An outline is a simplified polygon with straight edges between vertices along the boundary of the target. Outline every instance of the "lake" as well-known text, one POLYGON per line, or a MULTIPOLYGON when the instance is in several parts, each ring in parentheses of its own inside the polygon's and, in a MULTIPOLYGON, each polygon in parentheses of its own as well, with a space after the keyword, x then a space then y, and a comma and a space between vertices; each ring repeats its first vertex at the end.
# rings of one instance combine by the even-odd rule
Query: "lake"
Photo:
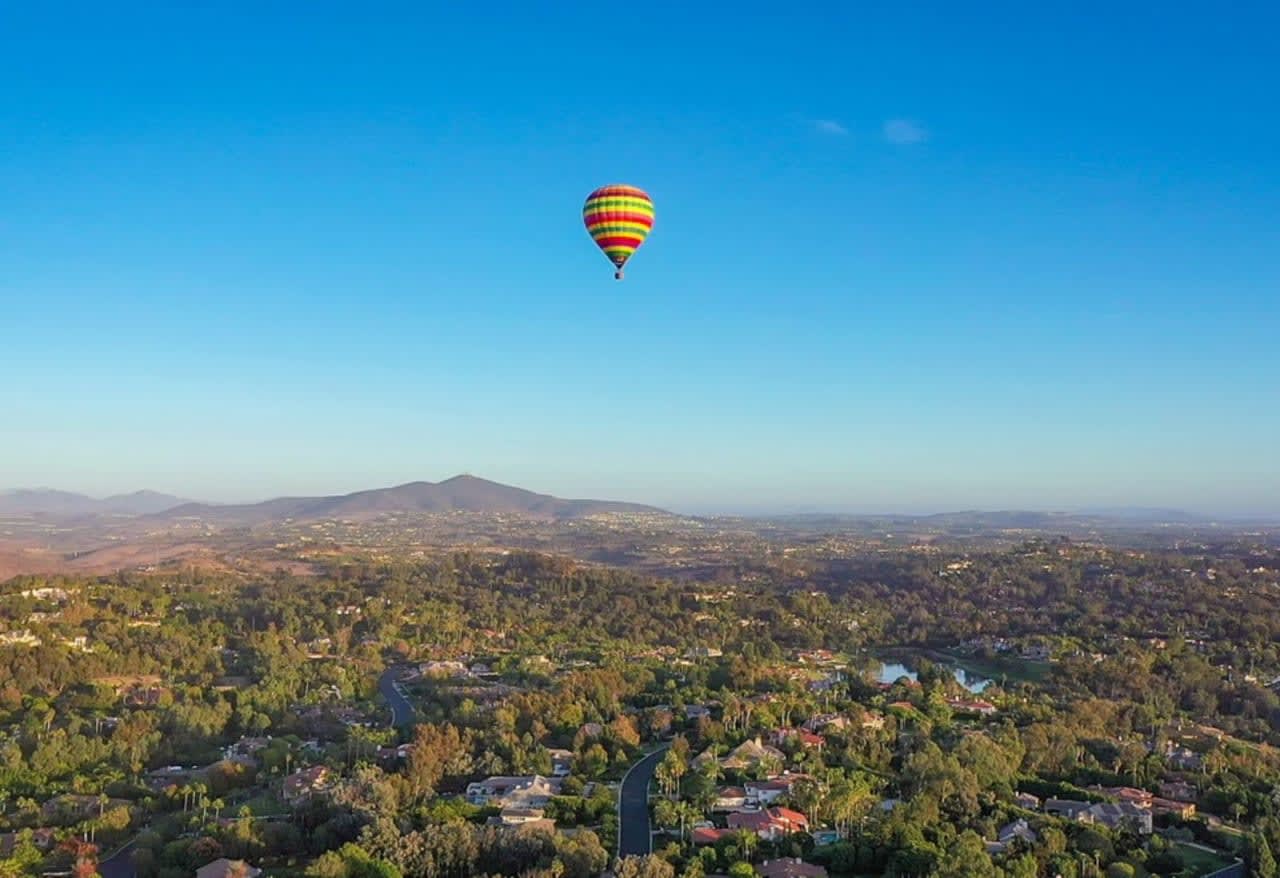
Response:
MULTIPOLYGON (((985 690, 993 681, 987 678, 967 670, 959 666, 953 665, 949 667, 956 680, 969 691, 973 693, 979 693, 985 690)), ((901 663, 882 663, 879 670, 878 681, 882 683, 891 683, 901 677, 907 677, 913 681, 917 679, 917 674, 901 663)))

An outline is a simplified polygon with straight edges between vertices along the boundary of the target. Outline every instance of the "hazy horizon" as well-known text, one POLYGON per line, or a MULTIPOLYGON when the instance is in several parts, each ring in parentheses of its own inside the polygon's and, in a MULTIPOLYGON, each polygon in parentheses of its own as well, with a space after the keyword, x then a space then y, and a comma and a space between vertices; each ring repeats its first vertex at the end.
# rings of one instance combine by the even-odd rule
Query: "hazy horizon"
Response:
POLYGON ((324 488, 319 481, 314 489, 262 494, 198 493, 147 486, 117 490, 92 491, 50 484, 11 485, 0 487, 0 495, 21 491, 57 491, 80 495, 99 500, 142 492, 150 492, 177 497, 185 501, 223 505, 247 505, 285 497, 311 497, 336 496, 362 491, 384 489, 417 482, 441 482, 460 476, 471 476, 565 499, 589 499, 627 502, 658 507, 674 513, 692 515, 764 517, 798 515, 839 515, 862 516, 887 515, 928 515, 973 512, 1023 511, 1072 514, 1102 514, 1140 511, 1177 512, 1203 518, 1271 521, 1280 520, 1280 508, 1238 509, 1213 509, 1182 503, 1089 503, 1022 502, 987 506, 960 502, 948 505, 906 504, 889 500, 877 505, 858 504, 825 505, 795 501, 780 501, 776 503, 708 501, 677 499, 667 502, 648 497, 623 494, 604 488, 577 492, 540 481, 535 484, 493 478, 480 472, 460 472, 433 478, 423 477, 343 488, 324 488))

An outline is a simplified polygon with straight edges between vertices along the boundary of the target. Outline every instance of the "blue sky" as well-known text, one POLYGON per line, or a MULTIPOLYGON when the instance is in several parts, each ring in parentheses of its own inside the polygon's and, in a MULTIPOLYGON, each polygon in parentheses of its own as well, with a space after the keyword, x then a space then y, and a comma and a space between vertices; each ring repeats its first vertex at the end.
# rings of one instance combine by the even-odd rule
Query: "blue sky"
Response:
POLYGON ((0 434, 0 486, 46 485, 100 494, 145 487, 219 500, 340 491, 469 472, 563 495, 623 497, 692 510, 894 510, 1156 504, 1219 512, 1280 512, 1280 134, 1275 5, 1115 4, 853 7, 861 4, 798 4, 764 15, 749 5, 646 3, 620 12, 595 4, 348 4, 322 3, 126 4, 9 4, 0 13, 0 434), (581 199, 604 182, 634 182, 654 196, 658 223, 620 285, 580 224, 581 199))

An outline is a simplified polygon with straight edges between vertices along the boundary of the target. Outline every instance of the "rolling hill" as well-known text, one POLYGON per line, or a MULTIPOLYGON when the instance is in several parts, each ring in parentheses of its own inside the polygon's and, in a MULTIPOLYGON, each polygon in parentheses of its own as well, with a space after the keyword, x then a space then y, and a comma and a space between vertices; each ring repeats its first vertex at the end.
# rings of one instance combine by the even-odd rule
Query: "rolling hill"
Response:
POLYGON ((226 505, 191 503, 163 511, 157 517, 168 519, 197 519, 217 524, 246 526, 280 520, 365 519, 395 513, 440 513, 461 512, 518 514, 550 519, 566 519, 611 512, 662 513, 659 509, 638 504, 598 500, 557 498, 467 475, 460 475, 438 483, 424 481, 336 496, 278 498, 254 504, 226 505))
POLYGON ((154 514, 191 502, 185 499, 152 491, 141 491, 99 499, 76 493, 49 489, 22 489, 0 492, 0 514, 46 517, 56 519, 68 519, 98 516, 137 516, 154 514))

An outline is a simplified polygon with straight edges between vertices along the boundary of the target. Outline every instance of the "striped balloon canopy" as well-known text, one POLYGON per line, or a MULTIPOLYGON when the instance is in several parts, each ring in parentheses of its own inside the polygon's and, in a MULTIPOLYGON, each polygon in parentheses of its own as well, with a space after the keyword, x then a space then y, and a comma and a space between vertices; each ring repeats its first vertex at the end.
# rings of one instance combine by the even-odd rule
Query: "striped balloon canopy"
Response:
POLYGON ((623 184, 614 184, 598 188, 588 196, 583 208, 583 219, 589 233, 597 245, 617 268, 615 279, 622 280, 623 267, 644 241, 652 228, 655 216, 654 205, 647 193, 637 187, 623 184))

